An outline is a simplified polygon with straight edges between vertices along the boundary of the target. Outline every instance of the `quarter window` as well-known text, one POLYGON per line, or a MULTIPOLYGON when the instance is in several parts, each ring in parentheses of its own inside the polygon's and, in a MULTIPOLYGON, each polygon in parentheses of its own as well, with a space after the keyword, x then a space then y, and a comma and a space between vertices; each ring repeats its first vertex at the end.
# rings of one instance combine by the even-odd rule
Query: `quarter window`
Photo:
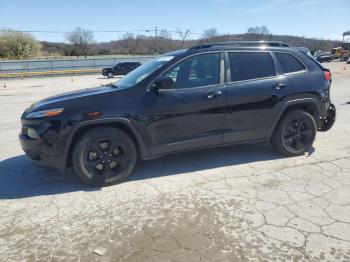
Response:
POLYGON ((218 84, 220 83, 220 53, 210 53, 208 54, 204 54, 198 55, 188 58, 181 62, 176 65, 171 69, 164 74, 163 76, 172 78, 175 82, 176 88, 180 89, 187 88, 206 86, 218 84))
POLYGON ((297 72, 300 71, 305 70, 305 69, 304 65, 300 63, 300 61, 293 56, 287 53, 275 53, 276 56, 282 68, 284 74, 285 73, 297 72))
POLYGON ((253 79, 263 78, 268 77, 275 76, 275 70, 273 60, 270 54, 266 52, 230 52, 229 56, 231 75, 231 79, 233 82, 238 81, 253 79))

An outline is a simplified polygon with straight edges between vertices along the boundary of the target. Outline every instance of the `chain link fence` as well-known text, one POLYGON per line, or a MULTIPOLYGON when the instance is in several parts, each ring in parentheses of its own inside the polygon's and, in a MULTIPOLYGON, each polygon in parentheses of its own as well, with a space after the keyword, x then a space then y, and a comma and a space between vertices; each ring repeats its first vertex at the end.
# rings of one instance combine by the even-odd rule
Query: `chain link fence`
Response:
POLYGON ((14 73, 37 72, 57 71, 72 70, 95 69, 101 69, 105 67, 110 67, 116 65, 117 63, 124 62, 137 61, 143 63, 150 59, 154 58, 154 56, 132 56, 128 57, 104 58, 71 59, 53 60, 34 60, 12 61, 0 61, 0 74, 14 73))

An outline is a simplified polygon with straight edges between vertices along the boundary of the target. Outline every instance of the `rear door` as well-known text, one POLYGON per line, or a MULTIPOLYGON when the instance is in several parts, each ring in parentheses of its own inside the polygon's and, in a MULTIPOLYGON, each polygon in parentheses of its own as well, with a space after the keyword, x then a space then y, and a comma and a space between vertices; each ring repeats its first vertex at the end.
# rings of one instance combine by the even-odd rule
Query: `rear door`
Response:
POLYGON ((264 51, 248 51, 230 52, 226 52, 227 82, 227 102, 228 110, 225 119, 225 131, 223 139, 223 143, 227 143, 250 140, 256 140, 265 138, 269 129, 271 128, 280 108, 283 98, 291 93, 291 88, 287 79, 283 76, 279 76, 276 72, 274 59, 270 52, 264 51))
POLYGON ((113 69, 114 76, 115 75, 121 75, 122 73, 122 64, 120 63, 116 65, 113 69))
POLYGON ((127 63, 125 67, 125 74, 127 74, 134 69, 135 64, 133 63, 127 63))

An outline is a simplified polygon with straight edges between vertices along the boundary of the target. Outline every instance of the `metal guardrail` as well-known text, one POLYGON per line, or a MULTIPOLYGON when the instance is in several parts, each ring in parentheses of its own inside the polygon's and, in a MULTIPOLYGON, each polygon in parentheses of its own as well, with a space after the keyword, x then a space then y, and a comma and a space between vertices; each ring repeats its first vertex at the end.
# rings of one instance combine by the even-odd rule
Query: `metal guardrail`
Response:
POLYGON ((69 75, 88 74, 92 74, 99 73, 102 71, 99 69, 82 69, 78 70, 62 70, 50 71, 30 72, 7 73, 0 73, 0 79, 3 78, 20 78, 25 77, 42 76, 61 75, 69 75))
POLYGON ((16 73, 22 73, 24 76, 24 73, 33 72, 40 73, 38 72, 59 71, 82 70, 89 69, 100 69, 104 67, 110 67, 115 65, 120 62, 137 61, 143 63, 150 59, 154 58, 154 56, 131 56, 129 57, 103 58, 72 59, 52 60, 34 60, 12 61, 0 61, 0 75, 11 74, 16 73))

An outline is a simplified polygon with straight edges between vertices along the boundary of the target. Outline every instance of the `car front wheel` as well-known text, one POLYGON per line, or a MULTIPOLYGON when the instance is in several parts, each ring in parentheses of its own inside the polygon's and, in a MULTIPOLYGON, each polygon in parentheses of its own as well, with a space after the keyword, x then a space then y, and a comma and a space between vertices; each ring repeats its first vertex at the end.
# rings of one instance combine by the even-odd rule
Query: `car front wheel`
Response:
POLYGON ((294 156, 301 155, 308 151, 312 146, 315 139, 316 135, 317 128, 315 120, 312 115, 304 111, 298 110, 297 111, 293 111, 286 115, 279 124, 272 137, 272 144, 277 151, 282 154, 288 156, 294 156))
POLYGON ((108 78, 113 78, 114 76, 115 75, 111 72, 110 71, 107 75, 108 78))
POLYGON ((93 186, 105 186, 119 183, 125 180, 132 171, 135 165, 137 157, 137 150, 132 140, 126 133, 119 129, 110 127, 99 128, 95 128, 85 133, 74 147, 72 159, 74 169, 79 178, 86 184, 93 186))

